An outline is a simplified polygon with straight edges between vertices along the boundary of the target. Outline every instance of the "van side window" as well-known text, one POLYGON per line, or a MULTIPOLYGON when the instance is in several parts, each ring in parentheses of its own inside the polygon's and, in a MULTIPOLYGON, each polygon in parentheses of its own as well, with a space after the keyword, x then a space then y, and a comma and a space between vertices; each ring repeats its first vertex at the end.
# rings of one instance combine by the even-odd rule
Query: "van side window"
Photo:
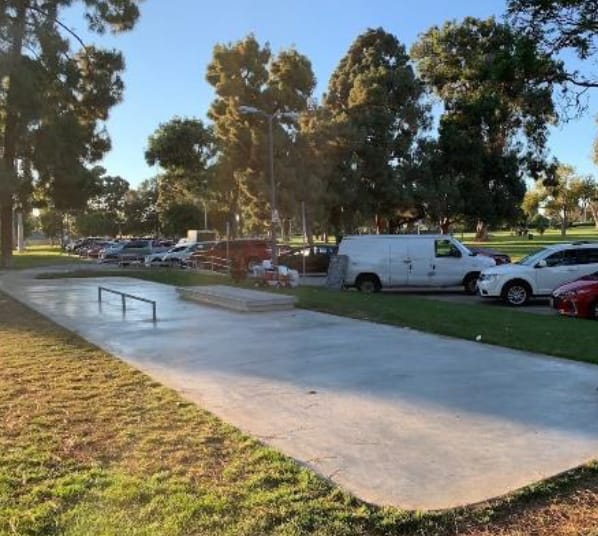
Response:
POLYGON ((459 251, 450 240, 446 239, 439 239, 435 241, 435 257, 461 257, 461 253, 459 251))

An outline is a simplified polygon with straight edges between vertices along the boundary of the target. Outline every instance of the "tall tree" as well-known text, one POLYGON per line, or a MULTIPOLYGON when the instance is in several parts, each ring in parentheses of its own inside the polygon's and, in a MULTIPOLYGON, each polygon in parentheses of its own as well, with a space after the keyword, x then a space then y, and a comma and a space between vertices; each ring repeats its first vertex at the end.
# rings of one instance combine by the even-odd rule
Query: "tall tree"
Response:
POLYGON ((324 106, 337 133, 337 147, 342 146, 342 151, 335 151, 340 159, 329 183, 336 193, 337 205, 330 208, 332 212, 356 214, 361 222, 376 226, 378 230, 386 228, 409 198, 409 186, 405 171, 415 145, 415 139, 428 122, 427 110, 422 102, 424 87, 415 75, 404 47, 393 35, 379 28, 369 30, 357 37, 333 73, 324 100, 324 106))
POLYGON ((560 65, 538 49, 533 39, 518 34, 506 24, 497 23, 493 18, 485 20, 467 18, 460 23, 452 22, 428 30, 413 47, 411 53, 416 60, 420 75, 443 105, 438 140, 440 166, 446 179, 452 182, 463 199, 461 218, 468 222, 477 224, 480 238, 485 235, 486 225, 517 218, 519 206, 525 192, 524 175, 534 178, 553 172, 553 168, 547 160, 546 144, 549 126, 557 121, 552 96, 554 83, 546 81, 550 75, 558 76, 560 65))
MULTIPOLYGON (((123 85, 119 75, 124 66, 120 53, 84 46, 81 40, 59 20, 61 12, 73 4, 73 0, 7 0, 0 3, 0 34, 3 44, 0 48, 0 104, 2 157, 0 161, 0 219, 1 265, 9 265, 12 253, 11 221, 14 196, 20 183, 36 176, 57 205, 82 205, 88 192, 87 186, 92 179, 85 165, 99 160, 111 145, 102 124, 107 118, 109 109, 122 98, 123 85)), ((101 33, 109 30, 117 32, 131 29, 140 14, 135 0, 86 0, 82 3, 90 30, 101 33)))
POLYGON ((176 117, 161 126, 150 136, 145 156, 149 165, 158 165, 164 171, 157 179, 157 196, 156 205, 159 209, 160 221, 164 230, 171 234, 181 234, 185 215, 193 215, 187 225, 187 229, 196 228, 201 204, 205 207, 213 197, 215 145, 212 129, 205 126, 200 119, 184 119, 176 117))
POLYGON ((208 114, 214 123, 214 129, 219 152, 215 173, 220 202, 227 207, 228 219, 236 234, 237 216, 241 226, 250 231, 259 232, 265 229, 271 215, 268 149, 268 114, 275 116, 273 123, 273 139, 275 190, 283 204, 279 209, 288 210, 284 203, 288 191, 294 188, 293 180, 286 172, 289 153, 296 130, 296 121, 291 114, 306 111, 315 83, 315 79, 308 59, 293 49, 285 50, 274 56, 268 45, 262 45, 251 35, 235 43, 216 45, 206 76, 207 80, 214 88, 216 95, 208 114), (247 108, 261 111, 251 114, 243 113, 247 108))
POLYGON ((142 182, 138 188, 133 190, 129 190, 125 197, 123 233, 135 236, 155 235, 159 235, 159 221, 157 209, 158 191, 158 180, 154 178, 142 182))
MULTIPOLYGON (((508 11, 519 31, 535 40, 547 54, 554 54, 567 49, 574 51, 580 60, 592 59, 598 49, 598 0, 508 0, 508 11)), ((598 73, 584 74, 575 69, 566 73, 562 80, 584 88, 598 87, 598 73)))

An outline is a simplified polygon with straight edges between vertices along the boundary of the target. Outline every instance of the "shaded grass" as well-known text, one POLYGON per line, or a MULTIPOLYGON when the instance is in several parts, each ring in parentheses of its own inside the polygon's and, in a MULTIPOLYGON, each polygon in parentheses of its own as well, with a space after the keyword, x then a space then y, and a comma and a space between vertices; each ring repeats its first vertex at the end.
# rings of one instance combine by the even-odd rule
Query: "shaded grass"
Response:
POLYGON ((70 256, 65 253, 57 246, 31 246, 23 253, 14 252, 13 257, 13 264, 10 269, 25 269, 64 264, 80 263, 82 261, 76 256, 70 256))
MULTIPOLYGON (((278 290, 298 297, 298 307, 348 317, 416 329, 427 332, 471 340, 480 334, 483 342, 516 349, 598 364, 598 325, 595 321, 515 311, 492 302, 464 304, 433 300, 401 294, 363 294, 356 292, 337 292, 322 288, 304 286, 294 289, 278 290)), ((182 270, 117 270, 109 272, 83 270, 53 274, 41 274, 43 278, 125 276, 180 286, 211 284, 233 284, 229 279, 182 270)))
POLYGON ((407 512, 392 508, 378 508, 358 501, 286 457, 248 437, 135 370, 0 293, 0 511, 0 534, 34 535, 275 535, 436 535, 535 534, 539 536, 589 533, 598 521, 598 466, 594 463, 496 501, 469 508, 433 513, 407 512))

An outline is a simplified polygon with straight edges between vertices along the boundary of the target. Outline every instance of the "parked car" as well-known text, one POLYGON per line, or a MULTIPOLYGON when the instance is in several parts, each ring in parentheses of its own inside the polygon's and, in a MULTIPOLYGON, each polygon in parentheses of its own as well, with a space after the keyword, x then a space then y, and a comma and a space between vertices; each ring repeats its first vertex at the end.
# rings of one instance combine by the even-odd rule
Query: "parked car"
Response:
POLYGON ((557 287, 598 270, 598 242, 593 243, 585 242, 555 244, 536 251, 515 263, 498 266, 483 271, 479 278, 478 287, 481 296, 491 298, 500 298, 511 306, 523 306, 532 296, 550 296, 557 287))
POLYGON ((597 271, 557 288, 552 294, 552 306, 564 315, 598 320, 598 271, 597 271))
POLYGON ((103 263, 118 262, 119 260, 119 256, 121 251, 128 242, 129 241, 121 241, 112 244, 103 249, 100 253, 99 258, 99 262, 103 263))
POLYGON ((200 251, 194 252, 190 257, 188 262, 195 264, 208 263, 212 259, 217 259, 226 262, 226 258, 233 264, 237 265, 249 270, 261 262, 270 258, 271 254, 271 249, 269 244, 266 240, 260 239, 237 239, 228 241, 218 241, 210 248, 200 251))
POLYGON ((169 249, 170 245, 164 245, 168 243, 160 240, 143 239, 141 240, 132 240, 123 246, 118 255, 119 261, 122 264, 128 264, 132 262, 142 262, 146 256, 155 253, 164 253, 169 249))
POLYGON ((484 248, 468 246, 467 247, 469 250, 477 255, 482 255, 490 257, 495 260, 496 265, 506 264, 511 263, 511 259, 509 255, 505 254, 493 249, 484 248))
POLYGON ((76 250, 80 257, 94 258, 98 258, 101 250, 110 245, 112 243, 103 239, 99 240, 94 239, 94 240, 88 242, 80 247, 76 250))
POLYGON ((331 256, 336 255, 339 246, 333 245, 315 245, 309 247, 295 248, 284 254, 279 255, 278 260, 278 265, 283 265, 302 273, 304 268, 306 273, 323 273, 327 272, 331 256))
POLYGON ((180 243, 164 252, 156 252, 145 256, 144 263, 147 266, 174 266, 172 265, 183 266, 187 260, 194 252, 206 249, 211 246, 214 242, 204 242, 196 243, 186 242, 181 245, 180 243))
POLYGON ((474 254, 456 239, 442 235, 358 235, 344 237, 339 246, 338 254, 348 256, 348 266, 344 281, 346 286, 356 287, 363 292, 375 292, 381 289, 404 286, 427 287, 442 287, 463 285, 467 293, 475 293, 477 280, 481 271, 495 265, 495 261, 491 258, 474 254))

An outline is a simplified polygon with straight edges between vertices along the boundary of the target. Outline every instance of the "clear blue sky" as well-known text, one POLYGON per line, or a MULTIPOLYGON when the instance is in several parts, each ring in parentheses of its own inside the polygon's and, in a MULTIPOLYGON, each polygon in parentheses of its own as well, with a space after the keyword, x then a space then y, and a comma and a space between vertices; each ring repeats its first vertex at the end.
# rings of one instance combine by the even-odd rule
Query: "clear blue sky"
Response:
MULTIPOLYGON (((141 5, 142 17, 132 32, 115 36, 94 36, 86 34, 84 22, 76 12, 69 12, 65 21, 84 36, 88 43, 116 47, 124 53, 127 67, 124 77, 126 88, 124 102, 113 109, 107 126, 113 142, 113 148, 103 162, 109 173, 122 176, 134 186, 158 172, 146 165, 143 155, 148 137, 159 125, 176 115, 204 118, 214 95, 204 78, 214 44, 233 42, 253 32, 260 43, 269 42, 274 52, 293 46, 311 60, 318 82, 315 95, 319 98, 326 88, 330 75, 356 36, 368 28, 381 26, 394 34, 408 47, 430 26, 466 16, 484 17, 504 14, 505 0, 305 0, 301 1, 275 0, 145 0, 141 5)), ((598 89, 591 96, 590 109, 584 118, 555 129, 551 138, 552 153, 563 162, 573 164, 582 173, 598 174, 591 158, 592 144, 598 132, 595 118, 598 111, 598 89)))

